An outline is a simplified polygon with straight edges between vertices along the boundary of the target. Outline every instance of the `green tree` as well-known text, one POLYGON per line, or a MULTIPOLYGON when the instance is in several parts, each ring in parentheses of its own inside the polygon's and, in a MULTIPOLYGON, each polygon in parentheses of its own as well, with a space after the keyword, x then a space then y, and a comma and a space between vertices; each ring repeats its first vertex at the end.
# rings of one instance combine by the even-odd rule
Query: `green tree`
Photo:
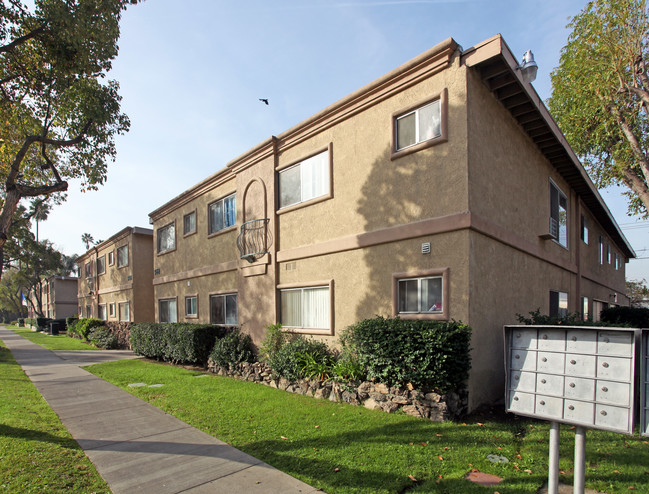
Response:
POLYGON ((86 250, 89 250, 90 246, 90 245, 94 243, 94 239, 91 234, 87 233, 83 233, 81 237, 81 241, 85 244, 86 250))
POLYGON ((0 309, 4 314, 16 317, 26 317, 27 313, 27 308, 22 303, 22 296, 27 294, 30 288, 25 285, 25 281, 20 272, 16 269, 9 269, 0 281, 0 309))
POLYGON ((649 300, 649 288, 645 279, 640 280, 626 280, 626 294, 630 301, 630 306, 636 306, 645 301, 649 300))
POLYGON ((23 244, 23 252, 20 259, 20 267, 19 271, 22 283, 31 288, 33 296, 28 299, 28 303, 32 306, 33 311, 40 317, 44 317, 40 287, 43 280, 53 275, 59 274, 64 270, 62 254, 54 248, 51 242, 30 240, 23 244))
POLYGON ((123 9, 139 0, 36 0, 32 2, 17 0, 3 0, 0 6, 0 248, 9 239, 12 220, 21 199, 43 196, 67 190, 69 178, 81 178, 82 190, 94 189, 105 181, 107 162, 115 158, 115 136, 129 130, 129 120, 121 111, 117 82, 104 80, 118 51, 119 22, 123 9))
POLYGON ((562 52, 559 66, 552 73, 553 92, 549 102, 550 110, 571 146, 581 158, 597 186, 604 187, 614 184, 624 185, 629 189, 625 193, 628 199, 628 213, 649 217, 649 157, 648 113, 649 105, 649 78, 645 69, 649 46, 649 19, 645 0, 595 0, 588 3, 582 12, 572 19, 568 26, 572 31, 562 52))

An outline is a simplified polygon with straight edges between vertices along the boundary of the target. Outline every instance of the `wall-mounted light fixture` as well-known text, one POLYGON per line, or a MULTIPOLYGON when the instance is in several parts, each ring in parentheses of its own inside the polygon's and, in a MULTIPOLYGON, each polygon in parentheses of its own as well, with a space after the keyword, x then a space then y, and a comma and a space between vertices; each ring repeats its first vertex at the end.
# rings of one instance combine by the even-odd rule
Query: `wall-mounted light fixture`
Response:
POLYGON ((538 69, 538 66, 534 60, 533 54, 530 49, 524 53, 522 63, 516 68, 521 70, 521 74, 524 82, 529 83, 533 82, 536 78, 538 69))

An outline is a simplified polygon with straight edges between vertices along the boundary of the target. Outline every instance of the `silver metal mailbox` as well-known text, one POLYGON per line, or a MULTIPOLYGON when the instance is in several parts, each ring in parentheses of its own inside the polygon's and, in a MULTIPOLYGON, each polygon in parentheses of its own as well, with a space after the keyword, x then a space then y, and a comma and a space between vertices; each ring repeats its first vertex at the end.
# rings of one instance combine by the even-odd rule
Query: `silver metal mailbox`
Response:
MULTIPOLYGON (((557 422, 629 434, 633 434, 634 410, 635 330, 623 328, 575 327, 547 326, 505 326, 506 410, 518 414, 557 422)), ((642 433, 649 436, 649 330, 643 332, 642 433)))

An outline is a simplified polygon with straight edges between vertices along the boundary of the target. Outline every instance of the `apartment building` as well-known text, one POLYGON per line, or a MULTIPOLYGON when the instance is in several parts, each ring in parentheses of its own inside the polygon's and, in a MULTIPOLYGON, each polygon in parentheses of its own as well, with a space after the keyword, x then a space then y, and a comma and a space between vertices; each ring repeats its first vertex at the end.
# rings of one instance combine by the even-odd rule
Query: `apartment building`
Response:
POLYGON ((34 308, 40 306, 44 317, 55 319, 61 319, 73 316, 77 314, 78 301, 77 298, 77 289, 78 277, 55 275, 41 281, 41 283, 30 290, 28 297, 30 300, 28 304, 28 316, 33 318, 39 317, 34 308))
POLYGON ((536 310, 557 315, 575 311, 595 320, 603 306, 625 303, 625 263, 635 254, 604 202, 532 86, 523 80, 516 59, 499 34, 465 51, 450 38, 292 128, 257 145, 209 177, 150 213, 156 239, 153 282, 157 320, 238 324, 260 343, 267 325, 278 322, 291 329, 334 344, 344 328, 360 320, 378 315, 431 320, 460 320, 472 326, 473 365, 469 385, 470 408, 503 398, 503 324, 516 323, 516 314, 536 310))
POLYGON ((109 321, 134 322, 154 322, 153 284, 153 230, 139 227, 127 227, 108 239, 93 247, 77 259, 79 270, 78 299, 78 312, 80 317, 86 318, 93 317, 109 321))

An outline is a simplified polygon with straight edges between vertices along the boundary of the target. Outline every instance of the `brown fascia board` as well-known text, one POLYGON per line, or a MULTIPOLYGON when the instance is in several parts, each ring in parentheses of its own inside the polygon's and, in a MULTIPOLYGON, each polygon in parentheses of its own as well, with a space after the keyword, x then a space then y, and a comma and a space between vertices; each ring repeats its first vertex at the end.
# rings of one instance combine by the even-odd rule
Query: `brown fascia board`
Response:
POLYGON ((225 167, 148 214, 153 222, 220 184, 233 178, 235 174, 280 151, 291 147, 355 114, 360 112, 393 94, 415 84, 420 80, 447 67, 460 46, 452 38, 448 38, 440 43, 385 75, 336 102, 314 115, 277 136, 272 136, 228 163, 225 167))
MULTIPOLYGON (((462 52, 461 59, 468 67, 474 67, 479 70, 483 66, 487 66, 497 61, 504 62, 510 74, 517 80, 528 100, 546 124, 551 135, 566 152, 573 172, 577 172, 571 177, 564 177, 574 190, 584 190, 584 203, 588 204, 592 212, 611 237, 615 240, 628 258, 637 257, 635 253, 580 161, 570 146, 533 86, 529 83, 524 82, 520 72, 517 68, 519 64, 501 35, 498 34, 462 52)), ((548 161, 561 173, 561 171, 552 160, 548 161)))

